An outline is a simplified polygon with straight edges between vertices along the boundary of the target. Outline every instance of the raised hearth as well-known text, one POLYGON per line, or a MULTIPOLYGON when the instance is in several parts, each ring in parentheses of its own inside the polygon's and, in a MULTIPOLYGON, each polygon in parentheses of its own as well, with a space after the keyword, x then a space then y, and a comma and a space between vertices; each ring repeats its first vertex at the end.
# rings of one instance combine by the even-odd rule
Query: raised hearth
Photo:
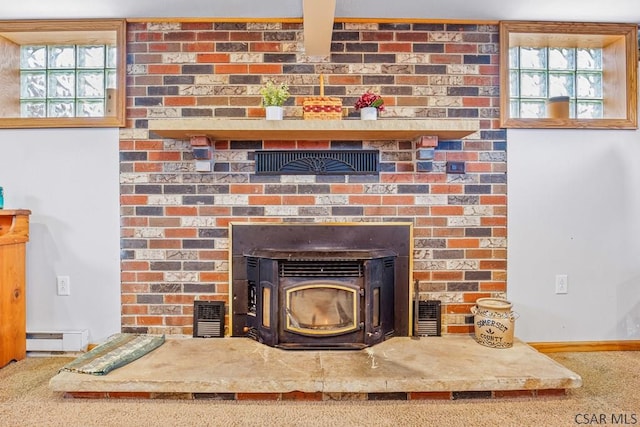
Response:
POLYGON ((68 397, 89 398, 128 398, 246 400, 364 400, 399 399, 403 400, 557 396, 564 396, 566 390, 581 387, 581 377, 517 339, 510 349, 494 349, 477 344, 470 335, 419 338, 396 337, 372 347, 356 351, 314 351, 292 352, 266 346, 246 338, 168 338, 164 345, 139 359, 104 376, 60 372, 50 382, 51 389, 68 397))

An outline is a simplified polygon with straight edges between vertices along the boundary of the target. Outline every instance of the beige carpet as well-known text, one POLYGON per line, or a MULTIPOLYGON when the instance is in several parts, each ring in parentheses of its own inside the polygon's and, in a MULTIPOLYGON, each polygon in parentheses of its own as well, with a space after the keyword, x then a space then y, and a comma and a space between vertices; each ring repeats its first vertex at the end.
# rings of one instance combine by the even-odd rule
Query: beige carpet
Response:
POLYGON ((336 402, 245 402, 150 400, 98 400, 66 399, 48 389, 48 381, 71 358, 29 358, 0 369, 0 426, 196 426, 411 426, 573 426, 586 423, 585 414, 590 421, 593 416, 606 418, 606 425, 612 425, 626 415, 627 424, 640 424, 640 352, 592 352, 588 353, 559 353, 549 355, 555 360, 582 376, 584 383, 582 388, 571 390, 566 397, 502 399, 495 400, 336 402))

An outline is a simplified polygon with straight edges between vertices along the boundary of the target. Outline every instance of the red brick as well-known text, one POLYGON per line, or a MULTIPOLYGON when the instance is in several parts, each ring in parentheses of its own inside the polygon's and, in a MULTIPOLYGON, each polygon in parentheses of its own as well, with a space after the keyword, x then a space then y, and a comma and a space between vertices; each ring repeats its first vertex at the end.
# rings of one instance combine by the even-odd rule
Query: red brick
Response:
POLYGON ((169 326, 181 326, 192 325, 193 321, 193 317, 191 316, 166 316, 165 319, 165 324, 169 326))
POLYGON ((144 271, 149 269, 149 263, 146 261, 122 261, 121 265, 123 270, 128 271, 144 271))
POLYGON ((249 44, 249 52, 282 52, 282 47, 281 43, 277 42, 255 42, 249 44))
POLYGON ((382 195, 382 205, 410 205, 414 204, 414 200, 415 200, 414 196, 410 195, 382 195))
POLYGON ((198 53, 195 60, 199 63, 212 63, 217 64, 230 62, 230 55, 226 53, 198 53))
POLYGON ((107 393, 105 392, 65 392, 63 395, 64 398, 85 399, 102 399, 107 398, 107 393))
POLYGON ((412 43, 379 43, 379 52, 412 52, 412 43))
POLYGON ((146 205, 148 200, 148 197, 144 195, 121 195, 120 197, 120 201, 121 205, 146 205))
POLYGON ((451 392, 409 392, 409 400, 452 400, 452 396, 451 392))
POLYGON ((137 316, 136 318, 137 324, 142 325, 163 325, 164 317, 162 316, 137 316))
POLYGON ((461 206, 456 206, 453 205, 449 206, 431 206, 431 215, 438 216, 461 216, 464 212, 464 208, 461 206))
POLYGON ((192 106, 196 105, 196 98, 191 96, 168 96, 164 98, 164 106, 192 106))
POLYGON ((432 279, 438 281, 458 281, 463 280, 464 276, 462 271, 433 271, 432 274, 432 279))
POLYGON ((248 74, 248 66, 243 64, 231 64, 227 65, 223 64, 216 64, 214 67, 215 74, 248 74))
POLYGON ((255 195, 251 195, 248 199, 250 205, 254 206, 256 205, 260 206, 269 205, 282 205, 282 196, 276 195, 261 195, 259 196, 255 195))
POLYGON ((383 216, 396 215, 397 209, 394 207, 385 207, 381 206, 371 207, 366 206, 364 209, 365 216, 383 216))
POLYGON ((349 205, 381 205, 382 197, 378 195, 350 195, 349 198, 349 205))
POLYGON ((226 281, 229 277, 228 273, 224 272, 201 272, 200 275, 200 281, 207 282, 226 281))
POLYGON ((260 184, 232 184, 230 187, 230 194, 260 194, 264 193, 264 186, 260 184))
POLYGON ((180 240, 172 239, 154 239, 149 241, 149 249, 178 249, 182 247, 182 243, 180 240))
POLYGON ((170 74, 172 75, 180 73, 181 69, 180 65, 176 64, 148 64, 147 69, 149 74, 170 74))
POLYGON ((214 44, 209 42, 197 42, 195 43, 185 43, 184 46, 184 51, 189 52, 211 52, 214 48, 214 44))
POLYGON ((256 401, 261 400, 276 401, 281 399, 281 393, 236 393, 236 400, 251 400, 256 401))
POLYGON ((506 268, 506 261, 504 260, 487 260, 485 261, 480 261, 480 269, 485 270, 498 269, 505 270, 506 268))
POLYGON ((323 401, 323 392, 310 392, 292 391, 294 392, 282 393, 281 398, 284 401, 323 401))
POLYGON ((283 195, 281 199, 283 205, 314 205, 316 200, 315 196, 309 195, 283 195))
POLYGON ((459 53, 478 54, 478 45, 476 44, 449 43, 448 43, 445 46, 445 53, 459 53))
POLYGON ((331 193, 336 194, 359 194, 363 192, 363 184, 335 184, 331 186, 331 193))
POLYGON ((164 233, 166 238, 194 238, 198 236, 198 230, 195 228, 178 228, 174 229, 165 229, 164 233))
POLYGON ((535 397, 535 393, 534 390, 497 390, 493 392, 495 398, 510 398, 531 397, 535 397))
POLYGON ((164 142, 160 140, 135 140, 135 150, 144 151, 159 151, 164 150, 164 142))
POLYGON ((138 272, 137 271, 135 280, 138 282, 155 282, 162 281, 164 277, 163 273, 161 272, 138 272))
POLYGON ((249 74, 282 74, 282 64, 249 64, 249 74))
POLYGON ((107 395, 108 398, 119 399, 151 399, 151 392, 108 392, 107 395))

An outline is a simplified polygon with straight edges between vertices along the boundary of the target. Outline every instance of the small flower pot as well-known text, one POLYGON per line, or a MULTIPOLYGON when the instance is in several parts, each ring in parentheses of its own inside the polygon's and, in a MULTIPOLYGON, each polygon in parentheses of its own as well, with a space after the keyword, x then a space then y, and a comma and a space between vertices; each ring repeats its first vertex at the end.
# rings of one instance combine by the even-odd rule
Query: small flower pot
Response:
POLYGON ((279 106, 267 106, 266 108, 265 106, 266 114, 266 120, 283 120, 283 107, 279 106))
POLYGON ((374 107, 366 107, 360 109, 361 120, 377 120, 377 109, 374 107))

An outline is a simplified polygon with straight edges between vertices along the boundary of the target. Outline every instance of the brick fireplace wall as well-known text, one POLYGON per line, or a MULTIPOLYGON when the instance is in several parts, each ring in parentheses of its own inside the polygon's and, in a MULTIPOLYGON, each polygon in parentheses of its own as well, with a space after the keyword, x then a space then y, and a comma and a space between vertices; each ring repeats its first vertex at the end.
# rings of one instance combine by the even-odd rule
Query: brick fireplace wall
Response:
POLYGON ((121 174, 122 294, 122 329, 127 332, 192 334, 193 300, 228 300, 229 222, 314 222, 411 221, 414 225, 414 276, 421 298, 443 301, 443 333, 470 333, 473 327, 470 309, 478 297, 503 296, 506 290, 506 133, 498 127, 498 26, 410 22, 388 23, 335 23, 331 57, 306 57, 302 52, 302 23, 236 23, 130 23, 128 27, 127 104, 128 125, 120 133, 121 174), (300 118, 302 98, 319 93, 319 73, 325 74, 325 95, 339 97, 348 108, 367 88, 383 95, 387 108, 381 118, 478 118, 481 129, 463 140, 439 141, 432 164, 417 169, 414 141, 214 141, 212 150, 214 172, 197 172, 189 140, 164 139, 147 131, 148 121, 161 118, 201 117, 258 119, 263 116, 258 89, 269 79, 288 83, 293 95, 285 107, 287 119, 300 118), (302 175, 264 176, 254 175, 253 150, 260 149, 380 149, 382 170, 376 175, 302 175), (466 174, 446 174, 445 161, 465 161, 466 174))

